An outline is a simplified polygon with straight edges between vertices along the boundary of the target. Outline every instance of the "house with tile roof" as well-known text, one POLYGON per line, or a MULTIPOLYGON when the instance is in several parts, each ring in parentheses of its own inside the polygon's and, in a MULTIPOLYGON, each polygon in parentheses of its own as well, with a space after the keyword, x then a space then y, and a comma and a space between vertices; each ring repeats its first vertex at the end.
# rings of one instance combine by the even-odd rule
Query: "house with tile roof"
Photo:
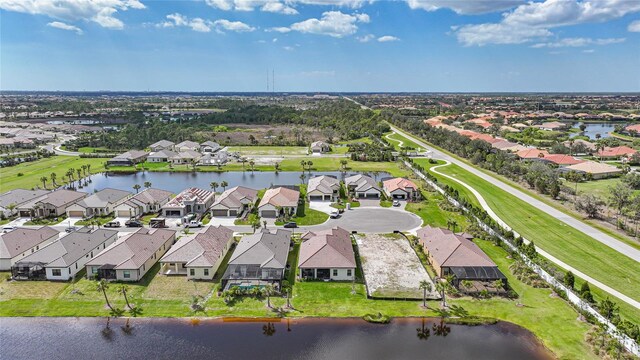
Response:
MULTIPOLYGON (((21 205, 29 202, 39 198, 47 194, 49 192, 46 190, 36 190, 18 189, 14 189, 1 194, 0 197, 0 211, 7 217, 17 213, 17 208, 21 205)), ((28 212, 23 215, 21 213, 20 216, 29 216, 28 212)))
POLYGON ((174 242, 176 237, 176 231, 167 229, 158 229, 140 228, 140 229, 120 239, 106 248, 93 259, 86 263, 86 273, 88 279, 100 279, 124 281, 131 282, 140 281, 144 276, 153 266, 168 250, 174 242))
POLYGON ((151 162, 155 163, 162 162, 169 162, 171 158, 176 156, 179 154, 178 153, 172 150, 166 149, 162 150, 156 151, 150 153, 147 158, 147 162, 151 162))
POLYGON ((152 152, 159 152, 165 150, 173 150, 175 143, 167 140, 161 140, 157 142, 150 145, 149 147, 152 152))
POLYGON ((111 166, 131 166, 146 161, 149 152, 138 150, 131 150, 124 153, 118 155, 108 160, 107 159, 107 164, 111 166))
POLYGON ((339 198, 340 182, 338 179, 332 176, 325 175, 321 175, 309 179, 307 187, 307 196, 309 201, 315 200, 324 201, 335 201, 339 198))
POLYGON ((115 207, 114 206, 115 215, 118 217, 124 217, 135 218, 148 213, 159 212, 161 207, 163 206, 171 200, 173 196, 172 192, 164 190, 151 188, 147 188, 115 207))
POLYGON ((581 160, 569 155, 563 154, 549 154, 540 159, 548 163, 551 163, 560 167, 578 164, 584 162, 584 160, 581 160))
POLYGON ((296 190, 284 187, 275 187, 267 190, 263 196, 258 206, 259 217, 274 218, 287 214, 292 215, 296 214, 300 198, 300 192, 296 190))
POLYGON ((9 271, 13 265, 20 260, 59 238, 59 232, 51 227, 46 226, 38 228, 18 228, 8 232, 0 234, 0 271, 9 271))
POLYGON ((302 236, 303 241, 300 247, 300 251, 298 265, 300 272, 302 278, 344 281, 353 280, 355 276, 356 262, 350 233, 346 230, 339 227, 315 232, 307 232, 302 236))
POLYGON ((380 198, 382 191, 376 181, 372 177, 361 174, 357 174, 345 178, 344 182, 346 187, 348 188, 350 194, 356 198, 380 198))
POLYGON ((184 190, 179 194, 161 207, 162 215, 165 217, 182 217, 192 213, 199 214, 204 214, 210 208, 214 201, 215 193, 212 191, 192 187, 184 190))
POLYGON ((600 158, 613 159, 617 159, 626 158, 630 157, 638 152, 638 151, 634 149, 627 146, 619 146, 617 147, 606 147, 598 151, 595 155, 600 158))
POLYGON ((499 280, 506 284, 506 278, 491 259, 473 242, 470 235, 461 233, 455 233, 447 229, 427 226, 416 231, 419 239, 419 243, 422 247, 437 275, 441 277, 454 276, 454 286, 464 280, 486 282, 491 282, 499 280))
POLYGON ((134 195, 131 192, 117 189, 106 188, 82 199, 67 207, 66 212, 68 217, 81 217, 85 218, 95 216, 105 216, 112 213, 115 207, 126 201, 134 195))
POLYGON ((419 197, 419 189, 417 185, 412 181, 404 178, 395 178, 383 181, 383 188, 385 193, 389 198, 394 199, 400 199, 404 200, 415 199, 419 197))
POLYGON ((38 198, 32 200, 21 205, 17 208, 20 216, 37 217, 56 217, 64 215, 68 207, 88 196, 87 193, 63 189, 52 191, 38 198))
POLYGON ((186 275, 188 280, 212 280, 218 271, 221 263, 234 242, 233 230, 223 226, 207 226, 204 231, 192 236, 181 237, 159 261, 162 265, 161 272, 166 275, 186 275))
POLYGON ((239 216, 246 210, 254 206, 258 198, 258 191, 253 189, 241 186, 237 186, 226 190, 220 195, 217 198, 211 207, 211 213, 213 217, 228 216, 239 216))
POLYGON ((174 150, 178 152, 189 151, 187 150, 195 151, 199 151, 200 149, 200 144, 196 142, 187 140, 179 143, 174 146, 174 150))
POLYGON ((579 174, 587 175, 594 179, 601 179, 621 175, 623 172, 623 170, 615 166, 603 163, 592 161, 587 161, 577 164, 563 167, 558 170, 564 172, 568 172, 573 171, 579 174))
POLYGON ((284 272, 286 268, 289 252, 291 248, 291 232, 283 229, 278 229, 273 232, 263 229, 263 231, 253 234, 243 236, 237 245, 231 256, 226 270, 223 276, 223 288, 227 289, 232 286, 238 286, 245 288, 275 284, 279 285, 284 276, 284 272))
POLYGON ((51 280, 66 281, 74 278, 76 274, 85 268, 85 264, 96 256, 103 250, 117 240, 119 231, 99 228, 95 229, 85 227, 63 237, 59 240, 51 243, 18 261, 11 269, 13 278, 19 280, 51 280))
POLYGON ((516 153, 519 158, 523 160, 538 160, 550 154, 545 150, 541 150, 534 148, 529 148, 525 150, 521 150, 516 153))

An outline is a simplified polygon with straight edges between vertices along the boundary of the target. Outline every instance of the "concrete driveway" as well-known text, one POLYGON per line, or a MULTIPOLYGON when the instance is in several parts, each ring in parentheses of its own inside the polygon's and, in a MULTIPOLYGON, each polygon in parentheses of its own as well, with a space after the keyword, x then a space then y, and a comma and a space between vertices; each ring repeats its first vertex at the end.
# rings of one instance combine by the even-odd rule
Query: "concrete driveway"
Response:
POLYGON ((309 201, 309 207, 312 209, 326 213, 326 214, 330 214, 331 212, 337 210, 329 205, 333 204, 332 203, 331 201, 309 201))

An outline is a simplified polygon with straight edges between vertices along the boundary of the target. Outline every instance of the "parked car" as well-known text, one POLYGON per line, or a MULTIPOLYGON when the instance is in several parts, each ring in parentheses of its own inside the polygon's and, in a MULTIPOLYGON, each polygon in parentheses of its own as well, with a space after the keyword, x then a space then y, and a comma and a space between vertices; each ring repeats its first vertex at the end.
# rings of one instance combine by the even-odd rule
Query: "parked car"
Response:
POLYGON ((340 217, 340 212, 337 210, 333 210, 332 212, 331 210, 330 216, 332 219, 336 219, 340 217))
POLYGON ((3 232, 6 232, 4 233, 11 231, 15 229, 15 227, 13 226, 8 225, 3 227, 3 232))
POLYGON ((137 220, 128 220, 125 222, 125 226, 128 227, 143 227, 143 225, 141 221, 137 220))
POLYGON ((400 206, 400 202, 398 200, 394 200, 393 202, 393 206, 396 207, 400 206))
POLYGON ((185 224, 185 227, 188 228, 198 228, 203 226, 202 222, 193 220, 192 219, 189 223, 185 224))
POLYGON ((70 233, 74 232, 78 230, 78 227, 74 226, 70 226, 66 228, 65 227, 65 232, 70 233))
POLYGON ((110 221, 104 225, 104 227, 109 228, 116 228, 121 227, 121 225, 119 221, 110 221))
POLYGON ((296 222, 288 222, 284 224, 284 228, 296 228, 298 227, 296 222))

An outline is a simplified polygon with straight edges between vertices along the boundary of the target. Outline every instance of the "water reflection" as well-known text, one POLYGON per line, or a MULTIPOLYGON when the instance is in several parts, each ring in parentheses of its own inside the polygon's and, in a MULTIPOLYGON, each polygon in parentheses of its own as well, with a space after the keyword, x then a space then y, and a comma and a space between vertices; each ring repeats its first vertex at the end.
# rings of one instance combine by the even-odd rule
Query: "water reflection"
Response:
POLYGON ((270 322, 264 325, 263 325, 262 329, 263 335, 268 336, 272 336, 275 334, 276 330, 276 329, 273 323, 270 322))
POLYGON ((421 320, 421 327, 416 329, 417 331, 417 335, 418 339, 423 340, 428 340, 431 334, 430 329, 426 326, 426 322, 424 317, 421 320))

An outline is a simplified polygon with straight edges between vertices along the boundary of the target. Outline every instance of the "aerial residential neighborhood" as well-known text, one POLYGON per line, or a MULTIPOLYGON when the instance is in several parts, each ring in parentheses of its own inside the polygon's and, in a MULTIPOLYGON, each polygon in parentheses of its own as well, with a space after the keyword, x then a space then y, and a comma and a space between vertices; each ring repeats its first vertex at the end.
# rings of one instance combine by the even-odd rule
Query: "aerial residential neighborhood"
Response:
POLYGON ((250 0, 162 1, 139 0, 0 0, 0 353, 0 359, 315 359, 640 360, 640 16, 640 2, 631 0, 250 0))

